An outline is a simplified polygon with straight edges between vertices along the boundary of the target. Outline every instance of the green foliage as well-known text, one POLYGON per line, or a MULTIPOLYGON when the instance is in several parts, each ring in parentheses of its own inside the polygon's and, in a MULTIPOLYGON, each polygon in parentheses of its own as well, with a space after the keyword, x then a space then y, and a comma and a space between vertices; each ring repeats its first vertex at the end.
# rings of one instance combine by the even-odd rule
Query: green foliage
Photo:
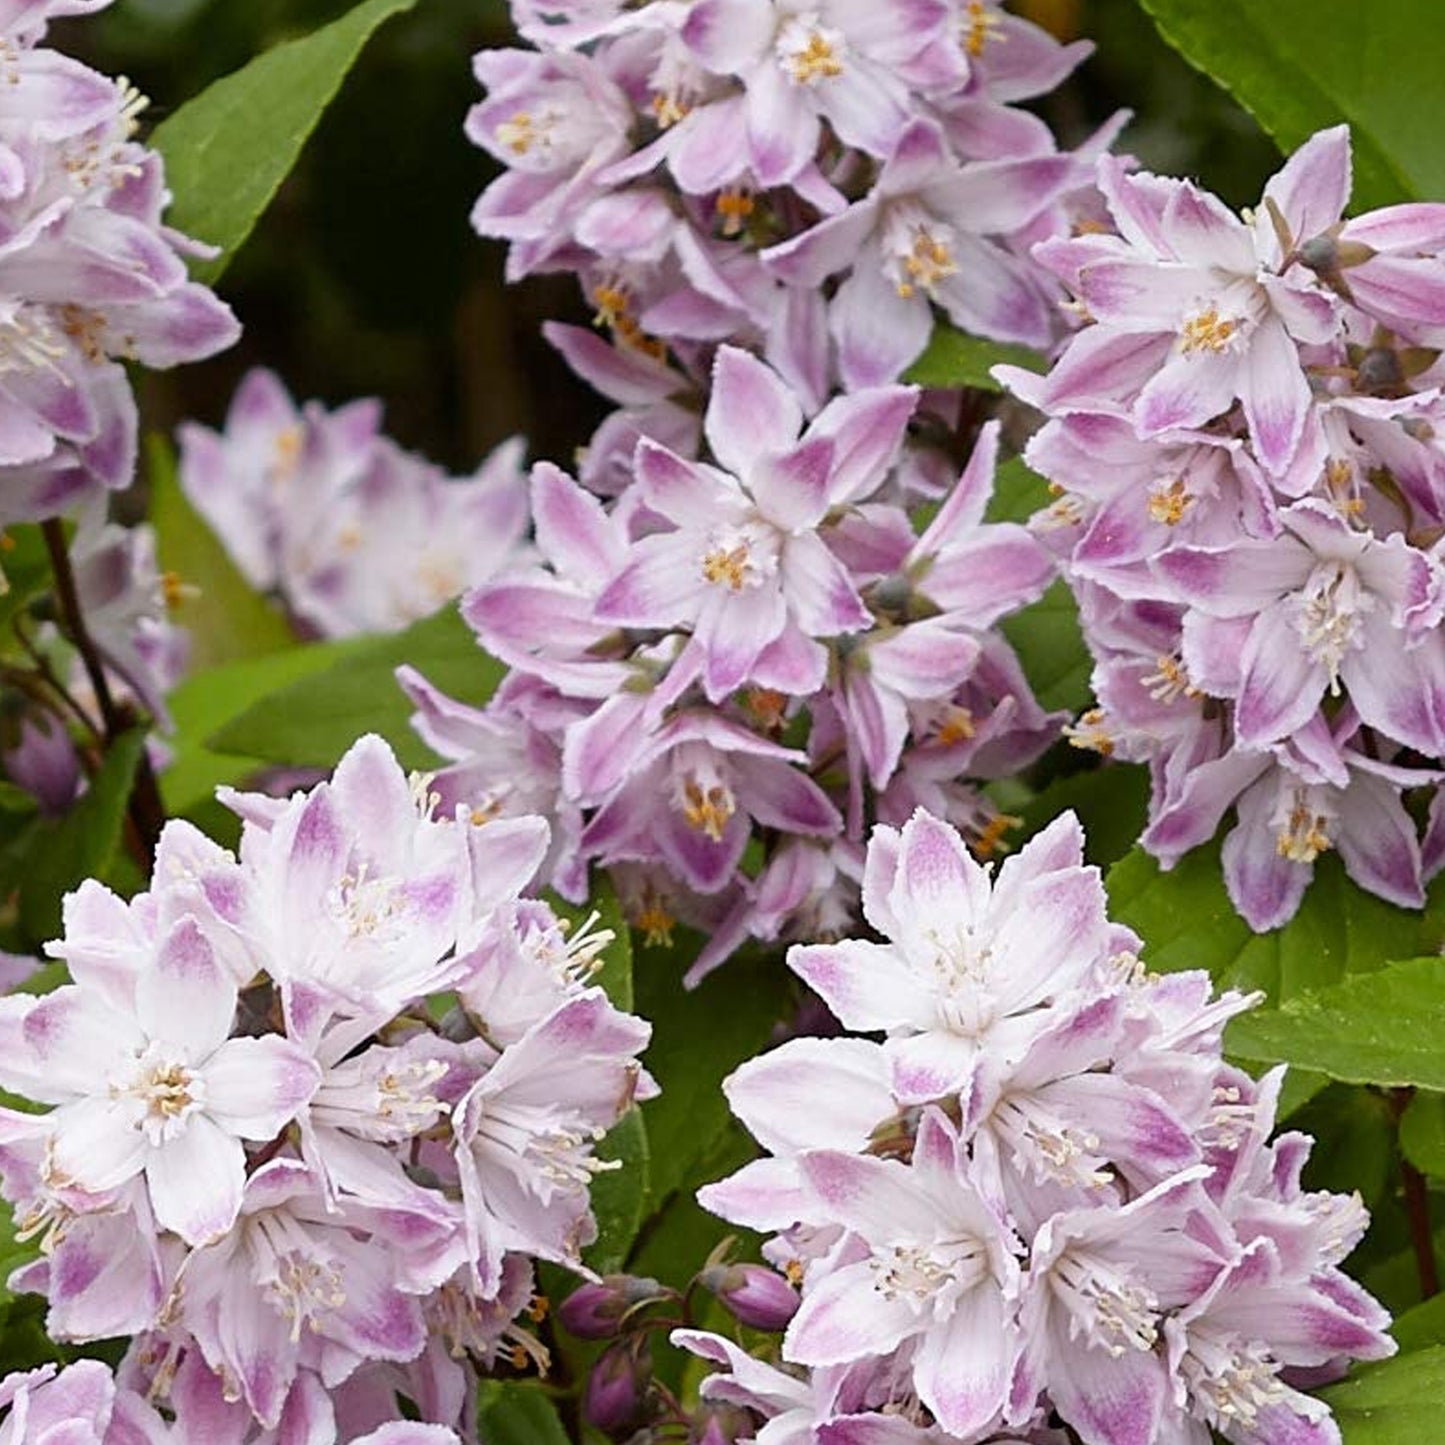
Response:
POLYGON ((532 1382, 483 1379, 480 1383, 478 1405, 478 1421, 481 1437, 491 1445, 569 1445, 568 1436, 551 1400, 543 1388, 532 1382))
POLYGON ((18 652, 18 643, 12 629, 14 619, 25 610, 36 597, 47 590, 51 583, 50 563, 40 527, 32 525, 10 527, 3 532, 4 544, 0 548, 0 658, 18 652))
POLYGON ((1362 1370, 1347 1380, 1324 1391, 1322 1396, 1334 1412, 1346 1445, 1422 1445, 1439 1437, 1440 1400, 1445 1396, 1445 1348, 1431 1347, 1405 1354, 1362 1370))
POLYGON ((1225 891, 1217 843, 1191 851, 1168 873, 1139 848, 1134 850, 1110 870, 1107 881, 1112 917, 1136 930, 1146 940, 1146 963, 1156 971, 1207 968, 1218 986, 1263 990, 1274 1004, 1337 983, 1348 975, 1383 967, 1388 960, 1419 955, 1437 943, 1440 925, 1432 913, 1421 914, 1401 909, 1366 893, 1347 880, 1335 855, 1327 855, 1316 864, 1316 876, 1296 917, 1282 929, 1256 935, 1236 913, 1225 891))
POLYGON ((1399 1145, 1406 1159, 1424 1174, 1445 1179, 1445 1095, 1422 1090, 1411 1099, 1399 1121, 1399 1145))
POLYGON ((1006 363, 1039 373, 1046 371, 1048 363, 1040 354, 1022 345, 992 341, 967 334, 946 323, 939 323, 934 329, 927 348, 904 376, 906 381, 929 387, 969 387, 1000 393, 1004 388, 989 374, 992 366, 1006 363))
POLYGON ((168 181, 176 196, 167 220, 174 226, 221 249, 217 257, 194 266, 197 278, 214 283, 247 237, 294 164, 305 143, 372 33, 388 18, 412 8, 416 0, 366 0, 347 15, 308 36, 275 46, 234 74, 217 81, 163 122, 150 138, 166 159, 168 181))
POLYGON ((115 860, 123 838, 130 792, 145 745, 145 730, 137 727, 117 738, 79 803, 60 820, 36 819, 10 843, 0 858, 0 893, 10 887, 18 888, 21 931, 33 946, 56 936, 60 928, 62 895, 88 877, 105 875, 115 860))
POLYGON ((1051 495, 1047 481, 1029 468, 1020 457, 1013 457, 1001 463, 996 470, 994 491, 987 508, 986 519, 991 522, 1013 521, 1023 523, 1051 502, 1051 495))
POLYGON ((488 699, 503 675, 503 666, 483 653, 454 606, 450 606, 398 633, 331 644, 330 665, 261 698, 206 739, 210 750, 283 765, 330 768, 359 735, 373 731, 388 740, 405 767, 434 767, 436 759, 410 728, 412 705, 395 681, 395 668, 410 663, 440 689, 463 702, 480 705, 488 699))
POLYGON ((1279 1009, 1237 1020, 1230 1031, 1230 1047, 1234 1053, 1250 1059, 1291 1062, 1347 1082, 1445 1089, 1445 960, 1437 956, 1390 964, 1363 975, 1348 976, 1333 986, 1287 999, 1279 1009))
MULTIPOLYGON (((681 974, 702 945, 695 934, 660 958, 643 951, 636 976, 637 1011, 654 1024, 654 1036, 644 1060, 661 1088, 661 1096, 642 1106, 653 1154, 653 1195, 660 1208, 678 1190, 690 1191, 710 1178, 699 1168, 729 1128, 732 1115, 720 1088, 723 1080, 739 1063, 761 1051, 784 1010, 792 976, 779 957, 737 956, 690 993, 679 985, 681 974)), ((689 1274, 701 1261, 677 1262, 689 1274)))
POLYGON ((1092 663, 1079 626, 1077 604, 1064 581, 1056 580, 1040 600, 1001 621, 1002 631, 1017 652, 1040 703, 1048 709, 1063 709, 1075 714, 1088 706, 1092 696, 1090 681, 1092 663))
POLYGON ((651 1193, 648 1132, 638 1108, 633 1108, 612 1128, 597 1149, 597 1159, 619 1166, 596 1173, 591 1186, 591 1199, 598 1226, 598 1237, 584 1253, 584 1261, 600 1274, 620 1271, 643 1223, 651 1193))
POLYGON ((1165 38, 1191 62, 1226 88, 1258 118, 1285 151, 1293 150, 1314 131, 1346 119, 1354 136, 1355 205, 1363 209, 1407 199, 1434 199, 1445 195, 1445 155, 1421 105, 1424 97, 1438 95, 1440 75, 1445 72, 1445 32, 1436 0, 1376 0, 1366 16, 1338 0, 1273 0, 1266 6, 1251 0, 1141 0, 1165 38))

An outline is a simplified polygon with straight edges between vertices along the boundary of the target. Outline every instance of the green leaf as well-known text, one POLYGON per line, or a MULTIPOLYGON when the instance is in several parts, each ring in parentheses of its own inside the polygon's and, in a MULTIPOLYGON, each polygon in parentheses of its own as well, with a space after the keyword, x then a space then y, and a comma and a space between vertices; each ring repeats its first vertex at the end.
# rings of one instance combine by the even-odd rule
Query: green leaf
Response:
POLYGON ((168 812, 187 815, 212 795, 217 785, 236 782, 258 769, 259 760, 245 755, 213 751, 207 740, 261 700, 290 685, 335 666, 358 649, 356 642, 326 642, 292 646, 285 650, 223 664, 191 673, 166 700, 175 725, 172 760, 159 779, 168 812))
POLYGON ((397 634, 359 639, 339 645, 339 661, 260 700, 209 737, 206 745, 216 752, 244 756, 282 765, 331 768, 358 736, 373 731, 389 741, 404 767, 427 768, 437 760, 410 728, 413 706, 394 679, 395 668, 410 663, 440 690, 465 703, 485 704, 505 672, 502 665, 482 652, 453 604, 397 634))
POLYGON ((1445 1397, 1445 1349, 1438 1346, 1415 1351, 1365 1368, 1349 1379, 1322 1392, 1322 1397, 1335 1414, 1345 1445, 1422 1445, 1439 1437, 1440 1400, 1445 1397))
POLYGON ((295 635, 279 608, 252 590, 206 522, 195 512, 179 485, 175 452, 166 438, 155 434, 147 442, 151 494, 150 517, 156 533, 159 564, 188 588, 173 610, 173 619, 191 633, 191 666, 197 671, 236 660, 265 654, 296 645, 295 635))
POLYGON ((1067 809, 1075 812, 1084 828, 1088 861, 1102 865, 1112 864, 1128 853, 1146 824, 1149 789, 1148 770, 1141 766, 1109 763, 1054 780, 1016 809, 1023 818, 1022 837, 1032 836, 1067 809))
POLYGON ((1337 985, 1288 999, 1279 1009, 1241 1018, 1232 1025, 1228 1044, 1233 1053, 1253 1060, 1290 1062, 1346 1082, 1445 1090, 1445 960, 1437 956, 1390 964, 1380 970, 1346 978, 1337 985))
POLYGON ((1440 95, 1440 76, 1445 73, 1445 31, 1436 0, 1374 0, 1366 15, 1329 0, 1141 0, 1165 39, 1195 66, 1211 76, 1248 108, 1286 152, 1294 149, 1316 130, 1346 120, 1353 126, 1356 207, 1369 208, 1403 200, 1445 198, 1445 153, 1422 107, 1423 98, 1440 95))
POLYGON ((1402 1352, 1419 1350, 1428 1346, 1445 1343, 1445 1293, 1433 1297, 1397 1316, 1390 1327, 1390 1332, 1398 1343, 1402 1352))
POLYGON ((20 920, 25 933, 37 944, 56 936, 61 924, 61 897, 85 878, 104 874, 116 854, 122 839, 131 789, 145 744, 145 729, 136 727, 117 738, 79 803, 62 820, 37 822, 30 836, 20 886, 20 920))
POLYGON ((150 141, 165 157, 168 182, 175 195, 167 223, 220 249, 221 255, 193 266, 196 279, 214 282, 252 231, 372 33, 389 17, 411 9, 417 0, 366 0, 343 17, 305 37, 277 45, 236 72, 217 81, 158 126, 150 141))
POLYGON ((620 1167, 595 1174, 591 1189, 592 1207, 598 1223, 598 1237, 584 1253, 584 1261, 600 1274, 620 1271, 645 1217, 650 1197, 648 1136, 641 1114, 635 1107, 616 1124, 597 1148, 598 1159, 620 1163, 620 1167))
POLYGON ((636 977, 639 1013, 653 1023, 654 1035, 644 1060, 662 1090, 659 1097, 641 1106, 652 1153, 652 1196, 661 1207, 676 1190, 702 1182, 696 1170, 728 1127, 731 1115, 720 1086, 727 1073, 765 1047, 790 992, 792 976, 779 956, 736 956, 692 991, 685 991, 679 982, 687 963, 697 955, 696 937, 659 958, 643 952, 636 977))
POLYGON ((1048 506, 1052 499, 1049 483, 1026 465, 1021 457, 1011 457, 996 468, 994 489, 986 511, 986 520, 990 522, 1026 522, 1038 511, 1048 506))
POLYGON ((1399 1142, 1406 1159, 1423 1173, 1445 1179, 1445 1095, 1422 1090, 1410 1100, 1399 1122, 1399 1142))
POLYGON ((1134 929, 1146 940, 1145 962, 1156 971, 1207 968, 1218 986, 1264 990, 1273 1003, 1337 983, 1350 974, 1381 968, 1391 958, 1412 957, 1430 950, 1437 927, 1430 915, 1403 910, 1364 892, 1347 879, 1336 855, 1328 854, 1316 863, 1315 877, 1294 920, 1281 929, 1256 935, 1236 912, 1225 889, 1217 843, 1190 852, 1168 873, 1139 848, 1110 869, 1107 879, 1112 917, 1134 929))
POLYGON ((970 387, 999 393, 1004 389, 990 374, 990 367, 999 364, 1012 364, 1040 374, 1048 369, 1048 363, 1042 355, 1022 345, 993 341, 969 335, 946 323, 939 323, 934 329, 927 348, 904 376, 906 381, 929 387, 970 387))
POLYGON ((478 1421, 480 1436, 491 1445, 569 1445, 568 1437, 552 1401, 539 1385, 523 1381, 502 1381, 485 1379, 480 1382, 478 1393, 478 1421))
POLYGON ((1002 630, 1016 651, 1041 705, 1049 709, 1063 709, 1076 713, 1089 706, 1092 696, 1090 681, 1092 664, 1078 621, 1078 609, 1072 593, 1062 580, 1056 580, 1040 600, 1001 621, 1002 630))
POLYGON ((7 656, 21 651, 12 630, 12 620, 24 611, 35 597, 49 589, 52 582, 50 563, 42 532, 38 526, 13 526, 0 533, 3 543, 0 547, 0 656, 7 656))

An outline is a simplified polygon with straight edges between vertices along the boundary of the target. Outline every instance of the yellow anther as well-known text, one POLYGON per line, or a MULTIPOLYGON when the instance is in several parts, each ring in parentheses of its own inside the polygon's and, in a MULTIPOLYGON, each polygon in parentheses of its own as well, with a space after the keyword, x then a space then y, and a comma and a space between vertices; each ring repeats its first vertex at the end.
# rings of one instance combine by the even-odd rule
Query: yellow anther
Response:
POLYGON ((1151 490, 1147 508, 1151 521, 1173 527, 1180 522, 1189 508, 1196 500, 1196 496, 1188 491, 1183 478, 1176 478, 1166 485, 1161 483, 1151 490))
POLYGON ((938 728, 933 739, 940 747, 949 747, 961 742, 969 741, 976 736, 977 728, 973 714, 969 709, 959 706, 950 706, 943 721, 938 728))
POLYGON ((965 7, 964 26, 964 47, 969 56, 975 58, 980 56, 989 42, 994 39, 1003 40, 1004 36, 997 33, 1001 27, 1001 17, 980 0, 970 0, 965 7))
POLYGON ((1327 831, 1328 819, 1309 808, 1301 798, 1297 798, 1286 825, 1277 836, 1277 851, 1280 857, 1302 864, 1313 864, 1320 854, 1330 849, 1332 844, 1327 831))
POLYGON ((658 895, 650 893, 644 899, 642 906, 633 919, 634 926, 643 932, 644 945, 651 947, 670 947, 673 941, 672 932, 677 920, 667 911, 658 895))
POLYGON ((1073 747, 1094 751, 1105 757, 1111 756, 1115 749, 1115 740, 1106 728, 1107 716, 1104 710, 1096 707, 1083 713, 1077 723, 1064 727, 1063 733, 1073 747))
POLYGON ((792 52, 787 59, 787 68, 794 81, 800 84, 811 84, 822 79, 835 78, 843 73, 844 67, 833 46, 821 32, 814 30, 809 33, 806 44, 792 52))
POLYGON ((525 155, 536 143, 539 137, 538 130, 530 113, 520 110, 508 120, 497 125, 494 132, 494 136, 499 144, 519 156, 525 155))
POLYGON ((690 779, 683 784, 683 817, 690 827, 706 834, 711 841, 720 843, 724 830, 735 811, 734 799, 724 786, 717 784, 704 788, 694 780, 690 779))
POLYGON ((740 187, 730 187, 720 192, 716 199, 715 208, 722 221, 722 234, 726 237, 734 237, 740 234, 755 211, 756 205, 754 197, 740 187))
POLYGON ((684 119, 691 109, 690 105, 674 93, 657 92, 651 99, 651 108, 658 125, 662 129, 667 129, 684 119))
POLYGON ((160 583, 163 601, 166 608, 173 611, 179 608, 183 602, 199 595, 199 589, 183 581, 178 573, 167 570, 160 575, 160 583))
POLYGON ((725 586, 735 593, 740 592, 745 584, 749 568, 749 552, 746 544, 740 544, 730 549, 717 548, 705 554, 702 560, 702 573, 705 580, 711 584, 725 586))
POLYGON ((931 294, 938 282, 958 272, 950 249, 944 242, 937 240, 925 227, 919 227, 915 233, 911 250, 902 260, 907 279, 900 279, 897 286, 898 294, 905 299, 910 298, 919 286, 931 294))
POLYGON ((1221 317, 1217 308, 1211 305, 1185 319, 1181 329, 1182 350, 1184 355, 1191 355, 1201 351, 1208 351, 1216 354, 1224 351, 1237 331, 1240 323, 1237 319, 1221 317))
POLYGON ((975 856, 982 860, 987 860, 997 852, 1009 852, 1006 836, 1011 830, 1022 826, 1023 819, 1014 815, 999 813, 990 819, 970 845, 975 856))

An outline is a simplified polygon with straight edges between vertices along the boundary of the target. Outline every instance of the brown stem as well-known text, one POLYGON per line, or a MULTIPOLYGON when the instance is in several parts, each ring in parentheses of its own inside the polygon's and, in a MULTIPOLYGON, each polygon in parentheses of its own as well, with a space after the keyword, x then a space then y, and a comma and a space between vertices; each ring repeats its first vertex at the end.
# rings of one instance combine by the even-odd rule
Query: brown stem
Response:
POLYGON ((58 518, 43 521, 42 527, 66 630, 80 655, 100 710, 107 741, 112 742, 124 729, 124 723, 118 711, 105 674, 101 656, 86 626, 70 561, 63 528, 58 518))
MULTIPOLYGON (((1405 1207, 1422 1299, 1428 1299, 1440 1293, 1439 1271, 1435 1251, 1427 1182, 1423 1174, 1400 1153, 1397 1134, 1397 1142, 1405 1207)), ((1391 1100, 1397 1125, 1415 1092, 1412 1086, 1391 1091, 1391 1100)))
MULTIPOLYGON (((107 745, 113 744, 130 722, 117 704, 105 674, 103 660, 85 622, 61 521, 55 517, 41 523, 65 628, 80 655, 100 710, 107 745)), ((142 748, 127 809, 139 847, 137 861, 147 868, 153 860, 156 844, 165 821, 165 813, 157 782, 148 757, 142 748)))

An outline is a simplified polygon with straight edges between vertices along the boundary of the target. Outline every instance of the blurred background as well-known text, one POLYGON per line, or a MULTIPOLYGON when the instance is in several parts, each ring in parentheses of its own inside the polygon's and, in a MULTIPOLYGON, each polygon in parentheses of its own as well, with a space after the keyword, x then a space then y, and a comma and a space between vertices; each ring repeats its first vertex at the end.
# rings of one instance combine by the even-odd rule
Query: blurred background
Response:
MULTIPOLYGON (((219 425, 236 382, 253 364, 274 367, 296 396, 335 404, 360 394, 383 397, 392 436, 455 471, 470 471, 489 448, 515 432, 530 438, 531 454, 566 462, 594 428, 606 405, 569 373, 538 334, 542 319, 589 320, 569 277, 542 277, 504 288, 501 244, 479 240, 467 224, 471 202, 493 174, 491 160, 465 141, 462 118, 479 93, 468 63, 475 50, 512 43, 505 0, 421 0, 414 12, 388 22, 365 52, 280 195, 220 285, 247 328, 239 348, 211 363, 143 379, 142 413, 148 427, 168 429, 184 416, 219 425)), ((1098 45, 1095 55, 1039 108, 1066 146, 1074 144, 1121 106, 1135 112, 1121 144, 1152 169, 1197 177, 1235 206, 1252 203, 1279 156, 1274 146, 1239 105, 1170 51, 1134 0, 1018 0, 1014 8, 1066 38, 1088 36, 1098 45)), ((143 120, 153 126, 180 103, 268 46, 344 14, 353 0, 119 0, 101 16, 56 27, 55 42, 105 72, 129 77, 152 102, 143 120)))

